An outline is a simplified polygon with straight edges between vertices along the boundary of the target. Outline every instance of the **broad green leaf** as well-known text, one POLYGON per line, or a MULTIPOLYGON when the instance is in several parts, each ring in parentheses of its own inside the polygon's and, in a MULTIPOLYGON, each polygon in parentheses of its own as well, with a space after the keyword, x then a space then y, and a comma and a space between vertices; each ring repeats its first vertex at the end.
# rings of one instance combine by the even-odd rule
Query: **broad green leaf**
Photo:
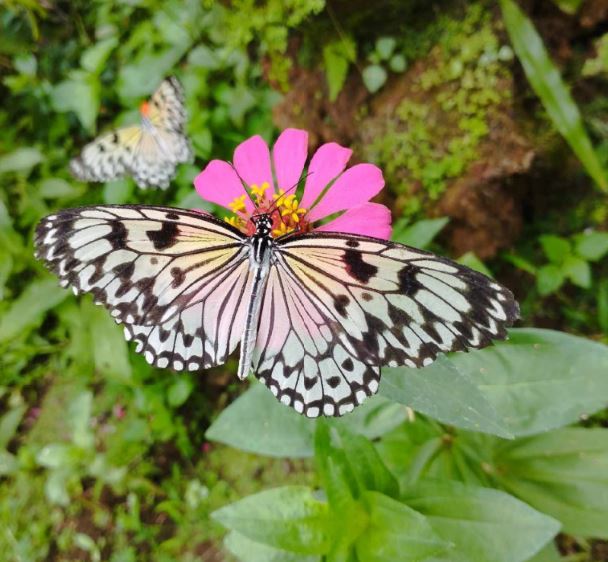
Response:
MULTIPOLYGON (((489 433, 508 438, 512 436, 507 426, 498 416, 492 405, 477 387, 467 370, 459 368, 451 358, 440 357, 435 363, 422 369, 400 368, 383 368, 379 393, 385 397, 408 406, 417 411, 444 423, 467 429, 489 433)), ((469 355, 476 355, 476 351, 469 355)))
POLYGON ((467 373, 477 384, 481 392, 492 405, 502 421, 514 435, 520 436, 543 432, 575 422, 584 414, 592 414, 605 407, 608 400, 608 346, 583 338, 556 331, 527 328, 510 330, 510 337, 508 341, 497 342, 492 346, 475 352, 454 354, 449 360, 459 371, 467 373))
POLYGON ((498 476, 501 484, 508 490, 537 509, 554 517, 562 522, 565 532, 576 535, 589 536, 608 539, 608 430, 601 428, 567 428, 531 437, 507 444, 497 453, 496 461, 500 469, 498 476))
POLYGON ((577 286, 587 289, 591 287, 591 269, 588 262, 576 256, 568 256, 564 262, 562 268, 566 276, 577 286))
POLYGON ((343 86, 347 76, 350 64, 356 60, 356 43, 350 38, 338 38, 340 39, 327 43, 323 48, 323 57, 326 77, 329 90, 329 97, 330 101, 335 101, 343 86))
POLYGON ((553 0, 556 5, 563 11, 568 14, 572 15, 576 13, 582 5, 584 0, 553 0))
POLYGON ((105 63, 112 51, 118 45, 118 39, 115 35, 96 43, 84 51, 81 56, 80 61, 82 68, 94 74, 100 74, 103 70, 105 63))
POLYGON ((48 178, 41 181, 38 187, 40 196, 44 198, 52 199, 67 198, 74 198, 82 195, 83 189, 77 184, 72 184, 61 178, 48 178))
POLYGON ((437 235, 446 225, 449 221, 449 218, 446 217, 442 218, 421 220, 410 226, 400 227, 397 225, 393 232, 393 240, 403 244, 422 249, 427 247, 437 235))
POLYGON ((608 184, 604 172, 585 129, 579 110, 555 65, 551 60, 536 29, 514 0, 500 0, 504 22, 514 49, 524 69, 526 75, 533 89, 539 97, 554 125, 567 141, 589 174, 601 190, 608 191, 608 184))
POLYGON ((575 237, 575 250, 578 255, 590 261, 597 261, 603 258, 608 252, 608 232, 591 231, 580 234, 575 237))
POLYGON ((51 99, 54 109, 59 112, 64 112, 73 111, 76 115, 84 128, 90 133, 95 132, 95 124, 100 104, 100 86, 98 80, 95 76, 83 71, 73 71, 70 78, 61 82, 54 87, 51 93, 51 99))
POLYGON ((559 264, 571 253, 572 249, 569 241, 561 237, 553 235, 544 235, 539 238, 539 241, 547 258, 554 263, 559 264))
POLYGON ((134 182, 131 180, 126 178, 105 183, 103 189, 103 201, 107 204, 125 204, 131 199, 134 189, 134 182))
POLYGON ((69 423, 72 431, 72 440, 75 445, 82 448, 91 448, 94 443, 94 437, 90 425, 91 421, 93 396, 90 391, 84 391, 76 396, 70 403, 67 414, 69 423))
POLYGON ((320 562, 320 557, 313 555, 305 555, 292 553, 255 542, 235 531, 231 531, 224 539, 224 544, 227 549, 242 562, 320 562))
POLYGON ((493 277, 492 273, 478 257, 472 252, 467 252, 458 258, 457 262, 490 277, 493 277))
POLYGON ((565 562, 556 546, 553 541, 549 543, 537 554, 534 557, 530 558, 528 562, 565 562))
POLYGON ((375 64, 365 67, 362 73, 363 82, 370 93, 375 93, 383 86, 386 81, 388 76, 386 70, 380 65, 375 64))
POLYGON ((191 378, 187 375, 182 375, 177 377, 177 378, 169 388, 167 392, 167 400, 169 405, 173 407, 178 407, 185 403, 192 392, 194 385, 191 378))
POLYGON ((19 463, 17 459, 14 455, 10 453, 5 450, 0 450, 0 476, 9 476, 15 473, 19 468, 19 463))
POLYGON ((365 492, 364 497, 365 504, 369 515, 369 526, 356 542, 355 547, 359 559, 368 562, 391 562, 420 561, 448 549, 451 545, 439 537, 432 528, 429 522, 424 516, 402 503, 376 492, 365 492))
POLYGON ((537 278, 536 282, 537 288, 541 296, 545 296, 555 292, 562 286, 565 280, 565 276, 563 270, 558 266, 553 264, 549 264, 539 268, 537 271, 537 278))
MULTIPOLYGON (((281 457, 309 457, 313 455, 313 438, 316 421, 305 417, 278 402, 265 386, 256 382, 229 406, 223 410, 206 432, 206 436, 209 440, 218 441, 240 449, 258 454, 281 457)), ((406 411, 403 406, 393 403, 382 397, 375 396, 368 399, 352 413, 329 422, 338 426, 344 425, 350 430, 375 439, 400 424, 406 418, 406 411)))
POLYGON ((89 299, 82 302, 83 321, 90 331, 95 367, 98 372, 104 376, 118 380, 124 383, 130 381, 132 374, 128 353, 128 345, 124 338, 122 327, 117 324, 105 308, 93 304, 89 299))
POLYGON ((380 457, 371 441, 365 437, 353 433, 341 427, 337 432, 346 457, 352 468, 361 489, 377 491, 391 497, 397 497, 399 490, 399 485, 380 457))
POLYGON ((396 39, 393 37, 381 37, 376 40, 375 49, 379 56, 381 60, 386 60, 390 58, 394 51, 396 46, 396 39))
POLYGON ((0 343, 8 341, 27 332, 30 328, 34 327, 41 322, 45 313, 60 303, 68 296, 68 292, 60 287, 54 278, 34 281, 28 285, 19 297, 14 301, 10 307, 0 318, 0 343))
POLYGON ((328 533, 330 523, 328 519, 328 505, 316 499, 310 489, 303 486, 286 486, 265 491, 242 499, 213 512, 211 517, 218 521, 228 529, 235 531, 256 542, 297 553, 306 554, 323 554, 329 551, 331 538, 328 533))
POLYGON ((438 481, 421 483, 407 489, 402 499, 408 505, 425 516, 437 534, 443 539, 456 545, 456 550, 474 562, 523 562, 538 552, 542 546, 552 539, 561 527, 557 521, 535 510, 513 497, 501 491, 462 484, 458 482, 438 481))
POLYGON ((32 168, 43 161, 44 157, 39 149, 31 147, 22 147, 0 157, 0 174, 11 172, 29 173, 32 168))
POLYGON ((227 408, 223 410, 206 432, 206 438, 213 441, 218 441, 246 451, 270 456, 289 457, 307 457, 312 455, 313 447, 314 422, 278 402, 264 385, 256 383, 227 408))
POLYGON ((405 71, 407 67, 407 60, 403 54, 397 54, 390 58, 389 65, 391 71, 397 73, 401 73, 405 71))
POLYGON ((0 419, 0 450, 5 449, 14 436, 27 408, 24 404, 20 404, 8 410, 0 419))

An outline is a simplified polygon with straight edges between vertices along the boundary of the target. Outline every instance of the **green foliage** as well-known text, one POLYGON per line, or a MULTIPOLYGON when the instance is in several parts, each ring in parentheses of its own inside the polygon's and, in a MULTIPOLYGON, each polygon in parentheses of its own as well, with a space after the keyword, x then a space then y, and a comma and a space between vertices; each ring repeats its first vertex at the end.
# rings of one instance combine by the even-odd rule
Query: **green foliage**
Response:
POLYGON ((500 0, 505 26, 531 86, 537 94, 555 127, 566 140, 587 171, 602 191, 608 191, 608 183, 586 131, 578 108, 560 74, 548 54, 539 35, 531 22, 513 0, 500 0))

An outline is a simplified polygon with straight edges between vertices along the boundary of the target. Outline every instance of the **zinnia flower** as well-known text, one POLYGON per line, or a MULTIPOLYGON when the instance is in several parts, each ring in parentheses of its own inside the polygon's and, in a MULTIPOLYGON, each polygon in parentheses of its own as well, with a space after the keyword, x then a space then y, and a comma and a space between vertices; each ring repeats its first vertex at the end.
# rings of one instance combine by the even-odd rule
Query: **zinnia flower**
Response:
POLYGON ((308 153, 308 132, 297 129, 286 129, 279 136, 271 152, 265 141, 258 134, 241 143, 235 150, 232 164, 219 160, 212 160, 194 180, 197 192, 206 200, 227 208, 232 213, 224 219, 250 236, 256 229, 250 218, 255 214, 270 213, 273 220, 272 235, 276 237, 293 232, 326 231, 359 234, 388 239, 391 233, 391 216, 388 207, 369 201, 385 186, 381 170, 373 164, 361 163, 345 169, 353 151, 333 142, 323 144, 313 155, 303 175, 308 153), (301 199, 298 201, 296 190, 301 181, 305 181, 301 199))

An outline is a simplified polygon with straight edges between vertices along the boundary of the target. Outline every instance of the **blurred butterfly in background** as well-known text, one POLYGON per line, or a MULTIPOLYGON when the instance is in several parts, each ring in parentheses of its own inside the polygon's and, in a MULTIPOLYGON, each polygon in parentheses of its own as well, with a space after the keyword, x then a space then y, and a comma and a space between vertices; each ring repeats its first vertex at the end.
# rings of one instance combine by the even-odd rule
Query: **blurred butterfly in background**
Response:
POLYGON ((132 176, 140 188, 157 187, 165 190, 173 178, 178 164, 191 161, 193 157, 192 149, 184 131, 186 116, 182 86, 174 76, 164 80, 149 100, 140 105, 141 124, 117 129, 102 135, 84 147, 81 154, 70 162, 70 170, 76 178, 85 181, 104 182, 127 176, 132 176))
POLYGON ((71 286, 75 293, 90 292, 97 303, 105 305, 148 362, 162 368, 196 371, 222 364, 240 343, 239 378, 245 379, 251 370, 281 402, 310 417, 344 415, 378 390, 381 365, 419 367, 428 365, 442 352, 484 347, 507 336, 506 328, 518 317, 519 308, 510 291, 486 276, 447 259, 397 243, 361 235, 332 232, 295 233, 272 238, 272 218, 264 212, 252 215, 253 234, 247 235, 230 224, 203 213, 167 207, 139 206, 99 206, 61 211, 42 220, 36 234, 37 254, 60 279, 61 286, 71 286))

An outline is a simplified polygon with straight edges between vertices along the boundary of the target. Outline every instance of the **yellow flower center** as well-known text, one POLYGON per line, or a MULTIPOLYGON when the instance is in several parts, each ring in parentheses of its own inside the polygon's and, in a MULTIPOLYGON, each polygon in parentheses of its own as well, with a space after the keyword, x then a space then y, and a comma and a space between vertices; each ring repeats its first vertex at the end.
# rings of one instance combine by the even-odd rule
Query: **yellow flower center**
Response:
MULTIPOLYGON (((273 221, 272 236, 277 237, 285 235, 295 231, 305 232, 308 228, 308 223, 304 220, 307 210, 299 206, 299 202, 294 194, 286 195, 282 189, 272 195, 272 201, 268 200, 266 193, 270 187, 268 181, 261 184, 252 184, 249 189, 249 195, 256 206, 255 214, 268 213, 273 221)), ((225 217, 224 221, 239 229, 250 236, 256 230, 253 224, 244 214, 246 210, 245 200, 249 196, 245 194, 234 199, 228 206, 233 211, 234 216, 225 217)))

